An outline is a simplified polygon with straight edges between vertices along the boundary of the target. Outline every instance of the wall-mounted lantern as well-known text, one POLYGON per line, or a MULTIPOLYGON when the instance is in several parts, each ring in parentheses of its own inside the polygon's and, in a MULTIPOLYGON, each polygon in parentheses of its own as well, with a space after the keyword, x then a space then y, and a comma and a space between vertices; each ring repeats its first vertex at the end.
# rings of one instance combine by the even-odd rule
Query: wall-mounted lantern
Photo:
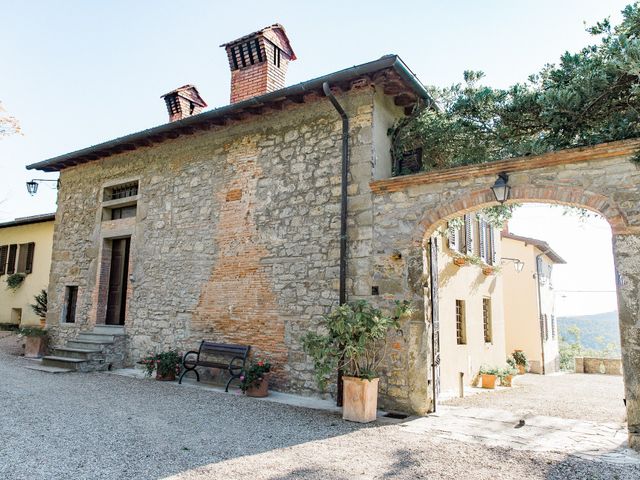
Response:
POLYGON ((524 267, 524 263, 522 260, 515 258, 506 257, 502 257, 501 260, 504 261, 508 261, 513 262, 515 270, 518 273, 522 272, 522 271, 524 267))
POLYGON ((29 194, 34 196, 37 192, 39 184, 38 182, 56 182, 56 189, 60 189, 60 183, 59 179, 54 180, 50 179, 33 179, 30 181, 26 182, 26 186, 29 194))
POLYGON ((496 200, 502 205, 509 197, 511 188, 508 184, 508 177, 507 173, 503 172, 498 175, 497 180, 491 188, 496 200))

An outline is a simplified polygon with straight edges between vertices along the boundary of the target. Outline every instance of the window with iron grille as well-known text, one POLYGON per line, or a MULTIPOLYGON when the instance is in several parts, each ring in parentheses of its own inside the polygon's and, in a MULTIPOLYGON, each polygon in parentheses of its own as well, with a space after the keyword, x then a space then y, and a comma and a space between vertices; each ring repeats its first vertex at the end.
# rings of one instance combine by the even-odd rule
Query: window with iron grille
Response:
POLYGON ((491 298, 483 298, 483 317, 484 335, 484 339, 485 343, 492 343, 492 326, 491 303, 491 298))
POLYGON ((139 182, 135 181, 111 187, 105 188, 104 193, 104 201, 116 200, 134 196, 138 195, 138 183, 139 182))
POLYGON ((457 345, 463 345, 467 344, 466 331, 465 302, 462 300, 456 300, 456 327, 457 345))

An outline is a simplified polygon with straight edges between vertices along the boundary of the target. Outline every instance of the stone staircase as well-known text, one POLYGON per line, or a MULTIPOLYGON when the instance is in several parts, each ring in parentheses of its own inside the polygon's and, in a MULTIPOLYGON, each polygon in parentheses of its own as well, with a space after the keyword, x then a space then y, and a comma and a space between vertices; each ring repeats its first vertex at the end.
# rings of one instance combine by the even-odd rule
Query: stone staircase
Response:
POLYGON ((79 333, 75 339, 67 341, 66 345, 53 347, 50 354, 43 357, 39 365, 30 368, 55 373, 74 371, 84 372, 110 370, 112 368, 122 368, 124 363, 125 345, 126 336, 123 326, 99 325, 94 327, 94 331, 79 333))

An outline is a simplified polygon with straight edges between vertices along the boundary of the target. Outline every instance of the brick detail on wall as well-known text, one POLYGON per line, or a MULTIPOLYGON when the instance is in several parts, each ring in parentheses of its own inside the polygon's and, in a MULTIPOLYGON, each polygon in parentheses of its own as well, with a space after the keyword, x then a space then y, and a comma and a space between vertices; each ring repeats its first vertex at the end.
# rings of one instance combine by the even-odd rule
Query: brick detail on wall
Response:
POLYGON ((215 233, 215 243, 217 255, 209 281, 203 287, 199 302, 191 322, 191 330, 202 332, 203 336, 221 342, 251 345, 253 357, 266 356, 274 364, 273 385, 283 389, 289 381, 283 369, 288 362, 284 320, 278 314, 270 265, 262 265, 261 260, 269 255, 267 248, 260 244, 254 218, 256 184, 261 175, 260 169, 257 164, 258 150, 255 144, 244 141, 233 145, 228 153, 227 164, 235 170, 235 175, 218 194, 221 208, 218 226, 215 233))

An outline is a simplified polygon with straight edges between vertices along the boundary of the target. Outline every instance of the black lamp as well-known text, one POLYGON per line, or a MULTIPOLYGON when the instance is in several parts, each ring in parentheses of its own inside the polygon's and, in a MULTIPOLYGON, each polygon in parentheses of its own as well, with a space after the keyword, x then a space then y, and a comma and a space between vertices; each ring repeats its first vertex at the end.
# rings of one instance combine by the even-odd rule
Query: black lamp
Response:
POLYGON ((496 200, 502 205, 509 197, 511 188, 508 184, 508 177, 507 173, 503 172, 498 175, 497 180, 491 188, 496 200))
POLYGON ((38 182, 56 182, 56 189, 60 189, 60 183, 59 179, 33 179, 30 181, 26 182, 26 186, 29 194, 33 195, 36 194, 39 185, 38 182))
POLYGON ((504 261, 509 261, 513 262, 515 270, 518 273, 522 272, 524 266, 524 262, 518 258, 502 257, 501 260, 504 261))

